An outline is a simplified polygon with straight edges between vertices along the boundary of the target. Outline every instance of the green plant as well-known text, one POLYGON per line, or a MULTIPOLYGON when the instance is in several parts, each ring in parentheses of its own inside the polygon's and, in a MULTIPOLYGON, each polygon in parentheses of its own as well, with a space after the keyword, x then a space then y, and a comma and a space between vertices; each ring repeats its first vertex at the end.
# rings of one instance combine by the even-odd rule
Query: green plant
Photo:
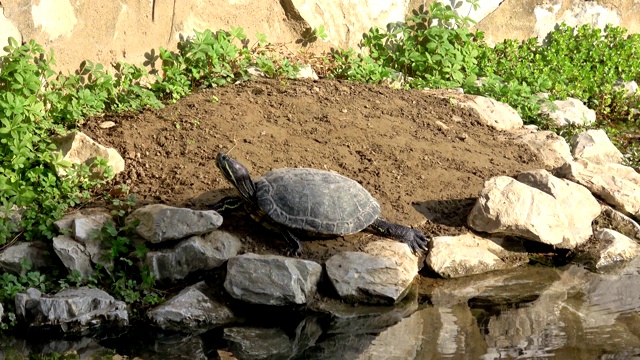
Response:
POLYGON ((50 279, 46 275, 32 269, 32 264, 25 259, 21 259, 21 264, 23 271, 20 275, 16 275, 6 272, 0 276, 0 301, 3 305, 6 313, 6 319, 2 321, 1 329, 6 329, 14 325, 16 320, 15 313, 15 303, 14 299, 16 294, 25 291, 29 288, 35 288, 43 292, 47 291, 50 279))
POLYGON ((362 46, 369 54, 356 56, 349 51, 335 50, 332 55, 340 63, 333 75, 339 78, 361 81, 380 82, 382 78, 398 72, 411 79, 409 86, 417 88, 432 87, 455 87, 473 83, 476 79, 476 58, 479 52, 478 48, 479 34, 470 33, 468 26, 473 22, 469 18, 457 15, 451 6, 435 2, 430 5, 428 12, 421 9, 404 22, 388 24, 386 32, 374 27, 363 35, 362 46))
POLYGON ((168 101, 173 102, 190 93, 194 88, 203 87, 220 86, 246 76, 246 69, 250 61, 249 51, 244 47, 238 47, 237 42, 242 43, 246 41, 246 37, 242 29, 232 27, 230 31, 219 31, 215 33, 208 29, 202 32, 195 31, 195 36, 181 41, 178 45, 178 53, 172 52, 160 47, 160 57, 163 63, 162 67, 163 75, 156 75, 156 82, 152 86, 155 92, 168 101))

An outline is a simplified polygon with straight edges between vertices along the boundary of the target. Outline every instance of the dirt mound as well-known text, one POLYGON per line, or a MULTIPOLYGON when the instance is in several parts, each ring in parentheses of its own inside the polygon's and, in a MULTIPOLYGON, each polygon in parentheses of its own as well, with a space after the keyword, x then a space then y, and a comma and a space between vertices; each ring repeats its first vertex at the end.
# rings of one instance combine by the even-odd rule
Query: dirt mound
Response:
MULTIPOLYGON (((446 92, 404 91, 356 83, 333 81, 285 81, 258 80, 225 87, 200 91, 164 109, 89 121, 83 131, 102 144, 116 148, 126 160, 126 170, 117 176, 115 184, 126 183, 142 204, 153 203, 199 208, 233 192, 214 164, 215 153, 235 147, 230 155, 247 166, 255 177, 277 167, 310 167, 336 171, 361 183, 380 201, 384 216, 389 220, 422 229, 427 235, 450 235, 465 231, 466 217, 486 179, 500 175, 514 175, 522 171, 544 167, 527 148, 511 141, 511 135, 481 125, 475 112, 457 107, 446 92), (118 126, 103 130, 97 126, 103 120, 113 120, 118 126)), ((224 229, 238 233, 243 239, 246 251, 262 253, 283 253, 285 243, 241 213, 225 219, 224 229)), ((359 234, 338 239, 305 242, 302 257, 322 261, 337 252, 358 249, 375 236, 368 234, 359 234)))

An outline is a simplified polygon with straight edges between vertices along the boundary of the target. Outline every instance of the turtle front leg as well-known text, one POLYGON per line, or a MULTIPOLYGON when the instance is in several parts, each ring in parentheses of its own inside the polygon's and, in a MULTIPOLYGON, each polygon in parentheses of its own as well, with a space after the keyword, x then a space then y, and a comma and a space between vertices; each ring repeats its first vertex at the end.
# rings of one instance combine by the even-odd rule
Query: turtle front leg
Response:
POLYGON ((289 256, 293 256, 298 257, 302 254, 302 244, 298 237, 288 230, 282 230, 281 233, 285 239, 288 245, 287 252, 289 256))
POLYGON ((226 212, 240 208, 244 205, 244 199, 239 196, 229 196, 223 198, 217 202, 213 204, 207 206, 208 209, 218 211, 216 212, 222 213, 226 212))
POLYGON ((371 225, 364 230, 377 235, 393 239, 408 245, 414 255, 418 256, 423 251, 428 251, 428 243, 430 239, 420 231, 398 224, 388 222, 378 217, 371 225))

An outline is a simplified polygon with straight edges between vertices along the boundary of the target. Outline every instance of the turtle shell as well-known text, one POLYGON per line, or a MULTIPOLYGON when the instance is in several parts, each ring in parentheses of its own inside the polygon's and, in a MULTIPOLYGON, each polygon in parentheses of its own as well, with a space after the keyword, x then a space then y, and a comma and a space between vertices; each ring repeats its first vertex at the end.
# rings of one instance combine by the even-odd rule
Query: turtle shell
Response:
POLYGON ((359 232, 371 224, 380 214, 380 206, 376 199, 363 187, 355 181, 339 174, 315 169, 301 168, 283 168, 269 172, 255 182, 257 189, 256 193, 258 206, 274 222, 289 228, 302 230, 311 235, 322 236, 339 236, 359 232))

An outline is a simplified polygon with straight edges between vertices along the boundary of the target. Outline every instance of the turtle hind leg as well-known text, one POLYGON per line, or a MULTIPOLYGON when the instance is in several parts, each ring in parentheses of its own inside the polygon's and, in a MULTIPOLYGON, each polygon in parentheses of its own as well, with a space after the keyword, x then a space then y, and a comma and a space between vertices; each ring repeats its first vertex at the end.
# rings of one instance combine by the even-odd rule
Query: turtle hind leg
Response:
POLYGON ((430 239, 420 231, 398 224, 388 222, 378 217, 374 222, 365 229, 365 231, 381 236, 393 239, 408 245, 414 255, 418 255, 424 251, 428 251, 428 243, 430 239))
POLYGON ((287 254, 291 256, 299 257, 302 252, 302 244, 298 237, 289 230, 284 230, 280 231, 286 241, 288 245, 287 254))

